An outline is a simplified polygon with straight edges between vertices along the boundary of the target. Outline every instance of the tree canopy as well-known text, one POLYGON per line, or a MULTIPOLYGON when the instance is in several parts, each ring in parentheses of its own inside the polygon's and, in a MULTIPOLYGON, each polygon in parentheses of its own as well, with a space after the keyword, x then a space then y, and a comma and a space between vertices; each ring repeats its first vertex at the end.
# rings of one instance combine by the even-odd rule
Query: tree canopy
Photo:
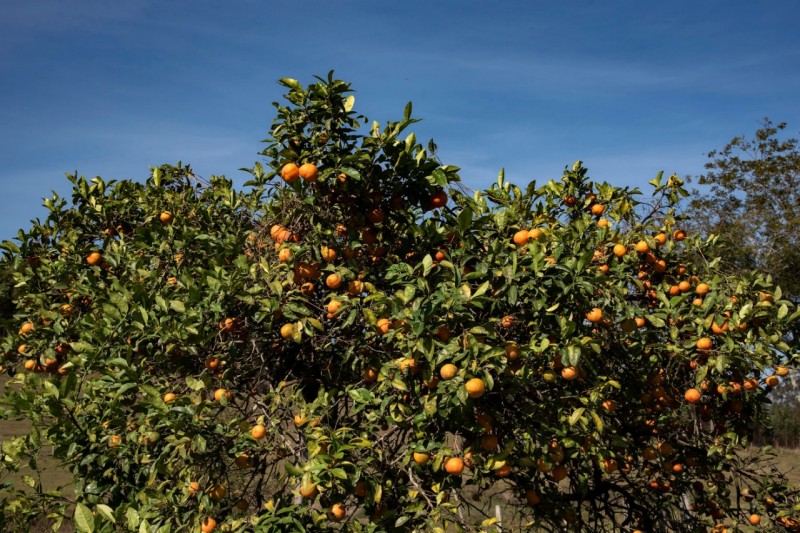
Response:
POLYGON ((709 187, 709 192, 695 192, 689 205, 688 213, 693 228, 705 235, 716 235, 719 247, 717 251, 721 258, 720 268, 729 273, 740 273, 757 268, 771 275, 793 301, 800 301, 800 233, 797 229, 800 224, 800 154, 797 138, 786 138, 783 134, 787 127, 785 122, 776 124, 765 118, 762 125, 751 138, 744 136, 735 137, 721 149, 708 153, 707 173, 698 177, 697 182, 709 187))
POLYGON ((13 383, 4 389, 1 415, 32 420, 32 433, 3 443, 0 471, 6 477, 26 463, 34 467, 41 445, 48 442, 76 482, 62 493, 14 489, 8 480, 1 498, 4 524, 18 525, 44 508, 57 517, 69 517, 80 531, 288 531, 292 530, 429 531, 493 529, 496 503, 506 508, 505 528, 672 531, 764 521, 795 527, 794 493, 779 474, 766 479, 759 463, 739 454, 764 416, 771 389, 798 358, 784 334, 800 313, 770 278, 755 272, 724 274, 705 240, 685 233, 674 210, 686 193, 681 179, 659 175, 651 182, 656 200, 651 208, 639 201, 639 190, 593 181, 580 161, 565 168, 562 179, 518 187, 501 176, 489 188, 472 193, 459 186, 458 167, 440 162, 433 141, 424 146, 407 129, 415 122, 408 104, 401 120, 381 125, 357 114, 349 85, 329 75, 306 87, 289 78, 263 153, 242 192, 221 176, 202 181, 185 165, 154 167, 145 182, 90 180, 72 174, 73 197, 47 199, 48 217, 1 246, 20 292, 15 301, 15 328, 0 343, 13 383))

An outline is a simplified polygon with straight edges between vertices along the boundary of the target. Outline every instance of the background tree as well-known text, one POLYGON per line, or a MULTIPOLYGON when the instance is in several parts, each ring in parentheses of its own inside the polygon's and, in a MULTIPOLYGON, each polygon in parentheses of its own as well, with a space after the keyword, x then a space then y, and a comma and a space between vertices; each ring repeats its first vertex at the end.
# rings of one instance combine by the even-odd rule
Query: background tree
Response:
POLYGON ((12 319, 14 309, 13 298, 13 279, 11 270, 0 261, 0 335, 4 335, 12 319))
POLYGON ((723 271, 738 274, 754 269, 770 274, 790 299, 796 302, 800 299, 800 201, 800 155, 797 138, 787 138, 783 134, 787 127, 786 123, 773 124, 769 119, 764 119, 762 127, 757 130, 752 138, 742 136, 734 137, 724 148, 708 153, 709 161, 705 166, 707 173, 696 178, 698 183, 709 187, 708 192, 695 190, 688 209, 689 223, 692 228, 704 235, 715 234, 718 239, 718 253, 721 258, 720 267, 723 271))
POLYGON ((3 416, 31 419, 32 434, 3 443, 0 475, 33 461, 45 440, 76 479, 71 496, 11 489, 0 493, 6 530, 44 506, 58 518, 74 503, 72 521, 81 531, 259 530, 441 531, 491 529, 496 502, 509 507, 507 528, 675 531, 762 520, 798 525, 794 493, 779 475, 767 479, 737 452, 749 443, 782 366, 798 362, 783 333, 800 314, 769 279, 758 273, 720 275, 704 241, 677 228, 673 210, 686 193, 677 177, 652 180, 660 214, 639 215, 637 191, 592 181, 580 161, 565 170, 562 179, 516 187, 500 175, 491 188, 468 195, 458 189, 458 168, 438 161, 432 141, 423 147, 407 129, 414 121, 409 104, 402 119, 382 126, 354 113, 350 86, 329 76, 305 88, 293 79, 280 80, 288 90, 263 152, 268 166, 256 163, 243 193, 221 176, 201 183, 186 166, 160 166, 142 183, 72 177, 73 199, 47 199, 49 217, 2 246, 16 283, 25 289, 15 300, 15 328, 0 343, 14 380, 2 396, 3 416))
MULTIPOLYGON (((708 153, 707 173, 698 177, 697 182, 710 188, 703 192, 695 190, 687 212, 689 217, 688 227, 705 236, 716 235, 715 253, 721 257, 720 267, 723 272, 738 274, 755 269, 770 275, 785 292, 787 298, 796 303, 800 300, 800 177, 800 155, 797 138, 785 136, 787 123, 776 124, 765 118, 751 139, 745 136, 734 137, 724 148, 708 153)), ((777 391, 772 409, 772 427, 766 429, 766 436, 776 444, 794 446, 799 441, 800 399, 797 373, 792 372, 777 391)), ((789 334, 798 339, 800 330, 796 324, 789 334)))

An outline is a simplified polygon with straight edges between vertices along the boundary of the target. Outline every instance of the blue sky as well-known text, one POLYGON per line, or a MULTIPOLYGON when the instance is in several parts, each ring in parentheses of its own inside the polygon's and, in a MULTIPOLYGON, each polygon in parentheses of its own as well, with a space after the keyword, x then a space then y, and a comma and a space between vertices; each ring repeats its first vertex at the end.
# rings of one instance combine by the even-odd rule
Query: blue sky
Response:
POLYGON ((32 218, 44 216, 41 200, 52 190, 68 194, 67 170, 109 179, 144 178, 149 166, 181 160, 190 163, 200 175, 224 174, 243 183, 244 175, 236 169, 253 164, 273 117, 272 103, 283 93, 274 80, 289 76, 306 83, 332 69, 356 88, 356 110, 382 122, 400 117, 406 101, 413 100, 418 139, 436 138, 444 162, 462 167, 462 179, 472 188, 488 186, 504 166, 507 177, 518 184, 558 177, 565 165, 582 158, 593 176, 620 185, 643 185, 660 170, 681 175, 701 174, 706 153, 738 134, 752 134, 763 116, 790 122, 790 135, 800 131, 800 35, 796 30, 800 4, 797 0, 659 2, 624 1, 368 2, 169 1, 131 0, 124 2, 35 0, 0 3, 0 178, 4 202, 0 212, 0 238, 10 238, 32 218))

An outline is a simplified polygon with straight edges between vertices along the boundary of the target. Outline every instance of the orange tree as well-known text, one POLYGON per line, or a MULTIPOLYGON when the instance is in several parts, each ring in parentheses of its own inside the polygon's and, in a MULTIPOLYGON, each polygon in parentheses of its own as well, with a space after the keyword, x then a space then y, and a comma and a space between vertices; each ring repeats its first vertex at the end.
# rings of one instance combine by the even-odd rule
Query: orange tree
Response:
POLYGON ((4 390, 2 415, 32 420, 31 434, 3 442, 3 521, 16 525, 45 508, 56 521, 67 516, 80 531, 344 530, 373 531, 493 528, 495 503, 503 504, 504 528, 673 531, 760 521, 795 528, 794 494, 780 477, 767 479, 737 452, 747 444, 779 375, 798 361, 782 333, 800 314, 763 275, 721 276, 707 243, 684 234, 671 210, 685 193, 677 177, 655 179, 652 205, 638 202, 638 191, 592 182, 579 161, 561 179, 520 189, 500 178, 489 189, 468 195, 458 186, 457 168, 439 163, 432 141, 426 148, 404 132, 413 121, 409 104, 402 120, 382 126, 354 113, 350 86, 329 76, 307 87, 284 78, 288 103, 279 105, 267 145, 243 193, 221 176, 202 182, 184 165, 156 167, 145 183, 72 177, 72 201, 55 196, 45 202, 50 215, 2 246, 18 290, 14 331, 3 339, 4 364, 15 379, 4 390), (34 475, 25 478, 32 489, 13 484, 10 473, 25 465, 41 470, 35 458, 45 442, 59 462, 74 475, 74 484, 61 491, 45 492, 34 475))

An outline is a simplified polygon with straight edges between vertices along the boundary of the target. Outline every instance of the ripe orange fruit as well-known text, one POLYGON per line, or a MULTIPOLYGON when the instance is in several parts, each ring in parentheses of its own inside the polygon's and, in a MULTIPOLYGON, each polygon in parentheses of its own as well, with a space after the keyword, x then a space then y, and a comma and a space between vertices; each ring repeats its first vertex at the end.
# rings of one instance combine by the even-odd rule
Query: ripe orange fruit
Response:
POLYGON ((444 468, 447 473, 456 477, 461 475, 464 469, 464 463, 462 459, 457 457, 450 457, 445 463, 444 468))
POLYGON ((662 456, 667 457, 671 456, 674 452, 673 446, 666 442, 663 442, 658 445, 658 449, 659 451, 662 456))
POLYGON ((760 299, 760 301, 765 302, 774 302, 774 298, 771 294, 761 291, 758 292, 760 299))
POLYGON ((451 336, 451 333, 447 326, 443 325, 438 327, 435 333, 436 337, 443 342, 447 342, 451 336))
POLYGON ((220 484, 214 484, 209 491, 209 494, 212 500, 217 501, 224 499, 227 495, 227 491, 224 485, 220 484))
POLYGON ((514 361, 520 358, 521 352, 520 347, 514 342, 510 342, 505 345, 504 351, 506 356, 509 361, 514 361))
POLYGON ((24 364, 24 368, 29 371, 31 371, 35 369, 37 365, 36 361, 32 359, 28 359, 30 360, 26 360, 24 364))
POLYGON ((110 448, 114 448, 118 446, 122 443, 122 437, 119 435, 111 435, 108 442, 108 447, 110 448))
POLYGON ((282 168, 280 172, 281 177, 288 183, 294 183, 299 179, 300 175, 300 169, 296 164, 292 163, 286 163, 282 168))
POLYGON ((377 381, 378 375, 378 371, 372 368, 367 368, 364 372, 362 377, 365 382, 370 383, 377 381))
POLYGON ((260 424, 256 424, 251 430, 251 437, 256 440, 260 440, 266 437, 266 428, 260 424))
POLYGON ((31 332, 34 328, 34 324, 31 322, 26 322, 21 325, 21 326, 19 330, 19 334, 24 336, 31 332))
POLYGON ((431 208, 437 208, 442 207, 447 204, 448 197, 445 191, 439 189, 435 194, 431 196, 430 202, 431 208))
POLYGON ((465 387, 467 391, 470 398, 476 399, 481 397, 485 392, 486 386, 483 380, 479 378, 472 378, 465 383, 465 387))
POLYGON ((576 378, 578 374, 576 369, 572 366, 567 366, 562 369, 561 374, 564 379, 570 381, 576 378))
POLYGON ((401 361, 399 365, 400 370, 404 372, 408 370, 412 373, 416 373, 419 369, 416 362, 414 358, 406 358, 401 361))
POLYGON ((449 363, 442 366, 440 370, 440 375, 442 379, 446 380, 450 380, 456 376, 458 371, 458 367, 451 363, 449 363))
POLYGON ((605 470, 609 473, 612 473, 618 470, 618 464, 616 460, 612 458, 607 458, 603 460, 603 466, 605 470))
POLYGON ((99 252, 91 252, 86 258, 86 262, 91 266, 99 265, 102 261, 102 254, 99 252))
POLYGON ((164 394, 163 399, 164 403, 170 403, 176 399, 177 399, 177 395, 174 393, 169 392, 169 393, 164 394))
POLYGON ((367 218, 371 223, 375 224, 379 224, 385 221, 385 214, 382 209, 378 208, 373 208, 367 212, 367 218))
POLYGON ((338 274, 334 273, 327 276, 326 281, 326 286, 331 289, 334 290, 338 289, 342 283, 341 277, 338 274))
POLYGON ((656 449, 651 446, 646 446, 643 450, 643 455, 644 459, 649 460, 653 460, 657 457, 657 453, 656 449))
POLYGON ((309 499, 313 499, 318 493, 318 489, 312 482, 308 482, 302 486, 299 490, 300 495, 304 498, 309 499))
POLYGON ((338 522, 344 519, 346 515, 346 509, 341 503, 336 503, 331 506, 329 513, 329 517, 333 522, 338 522))
POLYGON ((616 244, 613 248, 613 252, 615 256, 619 257, 623 257, 626 254, 627 250, 625 246, 625 245, 621 244, 616 244))
POLYGON ((515 321, 513 316, 509 315, 507 315, 502 318, 501 322, 501 326, 505 328, 509 328, 513 326, 515 321))
POLYGON ((662 246, 667 243, 667 238, 666 234, 662 233, 658 233, 654 238, 656 242, 657 246, 662 246))
POLYGON ((712 324, 711 328, 713 333, 719 335, 726 333, 729 329, 729 325, 726 319, 721 326, 716 323, 717 322, 712 322, 712 324))
POLYGON ((529 242, 530 236, 528 231, 523 229, 523 230, 518 231, 514 234, 513 239, 514 244, 518 246, 525 246, 529 242))
POLYGON ((188 486, 189 494, 192 495, 196 494, 199 491, 200 487, 199 482, 195 481, 191 481, 188 486))
POLYGON ((507 477, 512 471, 511 465, 507 464, 507 463, 494 470, 494 473, 499 477, 507 477))
POLYGON ((215 530, 217 526, 217 522, 214 518, 210 517, 206 517, 201 525, 201 532, 205 533, 209 533, 215 530))
POLYGON ((642 240, 641 240, 635 245, 635 249, 638 253, 645 254, 649 252, 650 252, 650 248, 646 241, 642 240))
POLYGON ((692 388, 686 391, 684 396, 687 402, 694 404, 698 403, 700 401, 702 394, 698 389, 692 388))
POLYGON ((214 397, 217 402, 221 402, 223 397, 225 397, 227 401, 231 401, 232 397, 232 393, 228 390, 223 388, 217 388, 214 393, 214 397))
POLYGON ((386 318, 382 318, 377 321, 376 326, 380 334, 384 335, 388 332, 391 327, 391 321, 386 318))
POLYGON ((685 239, 687 235, 685 231, 679 229, 675 229, 677 230, 674 230, 672 235, 674 240, 679 241, 681 241, 685 239))
POLYGON ((303 295, 309 296, 313 294, 315 287, 313 283, 309 282, 304 282, 301 286, 300 290, 303 295))
POLYGON ((481 449, 485 451, 490 452, 495 451, 499 446, 499 441, 496 435, 486 434, 481 437, 480 444, 481 449))
POLYGON ((228 333, 232 332, 235 328, 235 319, 229 317, 222 320, 218 325, 219 330, 222 332, 228 333))
POLYGON ((528 233, 531 240, 538 240, 542 235, 542 231, 538 228, 534 228, 530 230, 529 229, 528 233))
POLYGON ((301 427, 307 423, 308 419, 300 413, 298 413, 294 415, 293 421, 296 427, 301 427))
POLYGON ((431 457, 430 453, 426 452, 413 452, 413 459, 416 464, 423 465, 427 464, 430 461, 431 457))
POLYGON ((608 219, 602 218, 597 221, 597 223, 598 227, 602 228, 606 228, 610 226, 610 222, 608 219))
POLYGON ((163 211, 162 213, 161 211, 159 218, 161 223, 167 225, 171 223, 173 221, 174 217, 172 213, 168 211, 163 211))
POLYGON ((765 380, 765 384, 770 387, 775 387, 779 385, 780 381, 778 377, 774 375, 769 375, 765 380))
POLYGON ((684 280, 679 283, 678 286, 681 292, 688 292, 691 288, 691 283, 688 281, 684 280))
POLYGON ((558 482, 566 478, 568 473, 568 468, 564 465, 557 465, 552 469, 551 475, 554 481, 558 482))
POLYGON ((476 416, 476 420, 479 425, 481 425, 485 432, 491 432, 493 429, 491 416, 485 414, 481 414, 476 416))
POLYGON ((235 462, 236 466, 241 469, 245 469, 251 467, 252 463, 250 456, 246 453, 242 453, 242 454, 236 457, 235 462))
POLYGON ((533 506, 541 504, 541 496, 533 489, 529 489, 526 493, 526 500, 528 504, 533 506))
POLYGON ((336 313, 342 306, 342 302, 337 300, 332 300, 328 302, 327 307, 327 312, 332 315, 336 313))
POLYGON ((710 290, 709 286, 705 283, 701 283, 696 286, 695 292, 700 296, 705 296, 710 290))
POLYGON ((282 248, 278 253, 278 260, 283 263, 289 261, 292 255, 292 253, 291 249, 287 248, 282 248))
POLYGON ((364 292, 365 288, 364 283, 359 280, 353 280, 348 283, 348 294, 352 296, 358 296, 364 292))
POLYGON ((295 329, 295 325, 290 323, 283 325, 280 330, 280 335, 285 339, 290 339, 293 337, 295 329))
POLYGON ((617 403, 613 400, 606 400, 602 402, 602 404, 603 408, 608 412, 612 412, 616 409, 617 405, 617 403))
POLYGON ((646 324, 646 322, 644 318, 642 317, 636 317, 635 320, 636 324, 638 328, 644 328, 646 324))
POLYGON ((359 481, 356 486, 354 492, 356 496, 362 498, 367 496, 369 491, 369 487, 367 483, 363 481, 359 481))
POLYGON ((219 359, 215 357, 209 357, 204 361, 204 365, 207 369, 212 371, 216 370, 220 367, 221 363, 220 359, 219 359))
POLYGON ((703 338, 698 339, 696 343, 696 348, 699 350, 710 350, 713 344, 711 339, 706 337, 701 337, 703 338))
POLYGON ((585 314, 586 318, 589 322, 596 323, 600 322, 602 320, 603 316, 602 310, 598 308, 594 308, 585 314))
POLYGON ((786 377, 789 373, 789 369, 785 366, 780 365, 782 366, 777 366, 775 369, 775 374, 782 377, 786 377))
POLYGON ((597 203, 591 206, 591 211, 592 215, 596 216, 600 216, 604 213, 605 209, 605 206, 601 204, 597 203))
POLYGON ((337 256, 337 252, 332 248, 326 246, 322 246, 320 249, 322 259, 327 262, 333 262, 337 256))
POLYGON ((749 517, 749 521, 752 525, 756 526, 760 524, 761 520, 761 517, 757 514, 751 514, 749 517))
POLYGON ((318 177, 318 169, 314 164, 310 163, 306 163, 299 167, 298 172, 299 175, 303 180, 311 182, 317 181, 318 177))

